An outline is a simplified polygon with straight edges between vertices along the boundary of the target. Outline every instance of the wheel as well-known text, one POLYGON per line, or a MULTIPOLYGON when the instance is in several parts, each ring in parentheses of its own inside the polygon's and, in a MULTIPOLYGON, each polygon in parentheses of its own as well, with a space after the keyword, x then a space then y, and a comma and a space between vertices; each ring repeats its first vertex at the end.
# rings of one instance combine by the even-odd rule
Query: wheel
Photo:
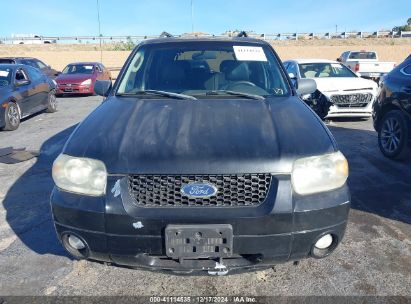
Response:
POLYGON ((387 113, 383 118, 381 122, 381 126, 378 133, 378 141, 381 152, 387 157, 394 159, 403 159, 408 157, 411 153, 411 149, 409 145, 410 132, 410 128, 406 118, 402 112, 398 110, 394 110, 387 113))
POLYGON ((47 110, 45 110, 49 113, 53 113, 57 111, 57 101, 56 96, 54 91, 50 91, 48 95, 48 103, 47 110))
POLYGON ((5 111, 5 127, 2 129, 9 131, 15 130, 19 127, 20 123, 20 115, 19 110, 17 104, 13 102, 9 102, 5 111))

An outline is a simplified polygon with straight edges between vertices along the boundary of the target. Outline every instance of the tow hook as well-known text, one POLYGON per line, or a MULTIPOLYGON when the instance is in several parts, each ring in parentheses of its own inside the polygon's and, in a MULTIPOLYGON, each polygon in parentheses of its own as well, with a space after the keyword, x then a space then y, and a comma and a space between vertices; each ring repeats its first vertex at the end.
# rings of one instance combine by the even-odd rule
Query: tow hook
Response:
POLYGON ((226 275, 229 271, 227 268, 223 263, 222 259, 220 257, 220 259, 217 263, 216 261, 216 265, 214 269, 215 270, 208 270, 208 274, 211 275, 218 276, 222 276, 226 275))

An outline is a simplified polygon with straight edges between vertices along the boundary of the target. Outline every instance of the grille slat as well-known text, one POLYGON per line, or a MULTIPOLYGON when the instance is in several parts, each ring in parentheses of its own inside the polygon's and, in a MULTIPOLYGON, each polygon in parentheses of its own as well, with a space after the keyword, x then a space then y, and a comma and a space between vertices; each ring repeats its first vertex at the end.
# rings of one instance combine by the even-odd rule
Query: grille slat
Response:
POLYGON ((264 202, 267 196, 271 182, 271 174, 237 174, 235 175, 129 175, 128 179, 129 191, 130 195, 134 198, 134 203, 140 207, 229 207, 252 206, 257 206, 264 202), (188 197, 181 193, 181 187, 186 184, 195 182, 200 183, 204 182, 213 184, 218 189, 217 193, 213 196, 205 198, 196 198, 188 197))
POLYGON ((348 107, 346 106, 355 107, 365 107, 372 99, 372 94, 368 93, 356 93, 356 94, 334 95, 331 96, 331 101, 336 105, 342 107, 348 107))

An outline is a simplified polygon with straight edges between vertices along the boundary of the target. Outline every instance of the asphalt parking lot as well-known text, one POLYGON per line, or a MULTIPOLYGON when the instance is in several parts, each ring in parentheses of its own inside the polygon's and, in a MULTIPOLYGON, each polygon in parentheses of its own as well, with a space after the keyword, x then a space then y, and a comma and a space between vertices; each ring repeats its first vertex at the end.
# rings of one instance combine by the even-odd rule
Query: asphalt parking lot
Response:
POLYGON ((341 120, 330 122, 329 127, 349 161, 351 171, 349 181, 352 193, 352 204, 346 236, 343 242, 334 254, 323 260, 304 260, 297 267, 290 262, 264 271, 219 277, 205 276, 201 277, 179 276, 123 268, 87 261, 77 261, 70 258, 58 243, 52 224, 48 198, 52 188, 51 165, 75 125, 101 102, 101 97, 84 97, 80 98, 59 98, 59 112, 51 114, 42 113, 23 121, 19 129, 12 132, 0 132, 0 147, 10 146, 41 151, 39 158, 12 165, 0 164, 0 295, 213 295, 392 295, 411 296, 411 162, 396 162, 383 158, 377 146, 377 135, 373 130, 371 120, 341 120))

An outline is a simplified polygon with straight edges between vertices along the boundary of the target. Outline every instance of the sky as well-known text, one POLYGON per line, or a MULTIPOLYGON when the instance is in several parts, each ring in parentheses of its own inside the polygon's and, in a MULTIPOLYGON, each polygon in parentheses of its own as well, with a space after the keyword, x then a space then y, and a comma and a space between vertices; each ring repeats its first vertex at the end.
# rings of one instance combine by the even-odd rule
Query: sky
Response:
MULTIPOLYGON (((321 0, 217 0, 99 0, 101 27, 101 35, 156 35, 164 31, 174 34, 190 33, 192 28, 191 7, 193 1, 193 23, 195 32, 203 32, 217 35, 229 30, 239 29, 244 30, 252 30, 258 33, 298 32, 331 32, 340 31, 374 31, 382 29, 390 29, 396 26, 405 24, 407 19, 411 17, 411 0, 398 0, 394 2, 383 0, 347 0, 343 1, 321 0)), ((2 16, 0 23, 0 37, 8 37, 14 34, 27 34, 31 33, 46 36, 63 36, 98 35, 97 0, 72 0, 68 1, 42 0, 19 0, 18 2, 9 0, 0 0, 2 16)))

